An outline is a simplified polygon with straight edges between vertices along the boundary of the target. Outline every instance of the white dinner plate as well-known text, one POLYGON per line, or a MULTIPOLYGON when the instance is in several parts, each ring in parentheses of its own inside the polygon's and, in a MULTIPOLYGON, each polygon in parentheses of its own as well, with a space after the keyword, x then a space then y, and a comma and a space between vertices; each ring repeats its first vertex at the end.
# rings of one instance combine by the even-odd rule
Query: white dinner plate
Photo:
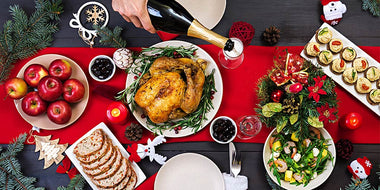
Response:
POLYGON ((215 27, 219 22, 223 16, 225 11, 226 5, 226 0, 177 0, 181 5, 187 9, 192 16, 196 19, 203 25, 209 29, 211 29, 215 27))
POLYGON ((302 185, 297 186, 283 180, 281 180, 281 186, 278 182, 277 179, 270 170, 270 168, 268 164, 268 160, 270 159, 271 151, 269 144, 269 140, 272 135, 277 129, 276 128, 272 130, 272 131, 268 136, 265 142, 263 150, 263 161, 266 171, 270 177, 275 183, 283 188, 290 190, 308 190, 317 188, 319 186, 326 181, 332 172, 334 168, 336 159, 336 153, 335 146, 333 140, 331 136, 326 129, 322 128, 320 130, 322 136, 326 139, 328 139, 327 144, 331 144, 328 147, 328 151, 331 152, 332 156, 332 160, 328 160, 324 171, 314 179, 310 181, 308 185, 305 187, 302 185))
POLYGON ((18 73, 17 77, 22 78, 24 77, 24 72, 26 68, 30 65, 35 63, 43 65, 47 69, 52 61, 56 59, 63 59, 67 60, 70 64, 72 68, 72 74, 70 78, 74 78, 79 80, 83 84, 85 89, 85 93, 83 98, 80 102, 76 103, 71 103, 70 105, 72 110, 72 114, 70 119, 67 123, 63 124, 57 124, 53 122, 48 118, 46 113, 36 116, 30 116, 25 113, 22 109, 21 105, 22 103, 22 99, 14 100, 15 105, 17 110, 24 120, 31 124, 33 126, 37 127, 41 129, 50 130, 54 130, 63 128, 68 126, 75 122, 83 113, 87 105, 89 98, 89 85, 85 74, 79 65, 71 59, 62 55, 54 54, 46 54, 34 58, 28 62, 22 67, 18 73))
POLYGON ((186 190, 225 190, 224 180, 221 172, 214 162, 208 158, 202 155, 194 153, 184 153, 179 155, 175 156, 170 159, 162 166, 158 172, 155 180, 154 189, 157 190, 179 190, 177 189, 186 190))
MULTIPOLYGON (((74 165, 78 170, 80 173, 86 180, 91 187, 92 189, 96 190, 97 186, 93 183, 92 182, 90 178, 87 174, 85 174, 83 170, 79 160, 77 160, 76 156, 73 152, 73 151, 75 147, 80 141, 88 136, 92 133, 97 129, 102 129, 107 136, 112 140, 113 145, 116 145, 117 149, 118 147, 121 153, 125 158, 129 158, 129 154, 119 141, 117 139, 107 126, 102 122, 93 128, 80 138, 65 151, 66 154, 74 165)), ((146 178, 145 174, 143 172, 135 162, 131 162, 133 168, 137 175, 137 182, 135 187, 136 187, 142 183, 146 178)))
MULTIPOLYGON (((354 85, 349 85, 344 82, 341 74, 336 74, 332 72, 330 68, 332 63, 327 66, 321 65, 317 62, 316 58, 311 58, 306 56, 304 49, 301 53, 301 56, 310 61, 315 65, 317 65, 321 67, 325 74, 331 78, 342 87, 356 98, 379 116, 380 116, 380 105, 373 105, 368 102, 367 98, 367 94, 361 94, 357 92, 354 85)), ((374 59, 348 39, 343 35, 328 24, 324 22, 320 28, 328 27, 328 29, 332 31, 333 37, 339 39, 343 42, 343 47, 351 47, 357 51, 357 57, 365 57, 368 61, 369 67, 374 66, 380 69, 380 64, 374 59)), ((328 49, 326 44, 320 44, 320 49, 324 50, 328 49)), ((358 73, 358 78, 363 77, 365 78, 365 72, 358 73)), ((315 34, 309 42, 316 42, 315 34)), ((376 89, 376 82, 372 82, 372 88, 376 89)), ((352 62, 347 62, 347 67, 352 67, 352 62)), ((339 58, 340 54, 334 54, 334 59, 339 58)))
MULTIPOLYGON (((208 65, 205 71, 206 76, 210 74, 214 68, 215 70, 214 75, 215 83, 215 87, 217 91, 214 95, 214 99, 212 101, 214 108, 209 111, 206 115, 207 120, 204 120, 199 130, 203 129, 208 123, 212 121, 218 110, 220 106, 222 100, 223 92, 223 85, 222 78, 220 72, 216 63, 208 53, 199 47, 191 43, 182 41, 175 40, 167 41, 157 43, 151 47, 165 47, 172 46, 177 47, 181 46, 188 47, 192 46, 197 48, 196 55, 201 58, 207 61, 208 65)), ((174 130, 166 130, 162 132, 165 137, 182 137, 190 135, 194 133, 191 128, 184 128, 176 134, 174 130)), ((147 129, 151 131, 152 126, 148 126, 146 117, 142 118, 143 112, 142 108, 137 107, 133 114, 137 121, 147 129)), ((129 73, 127 77, 126 83, 126 87, 130 86, 134 80, 135 74, 129 73)))

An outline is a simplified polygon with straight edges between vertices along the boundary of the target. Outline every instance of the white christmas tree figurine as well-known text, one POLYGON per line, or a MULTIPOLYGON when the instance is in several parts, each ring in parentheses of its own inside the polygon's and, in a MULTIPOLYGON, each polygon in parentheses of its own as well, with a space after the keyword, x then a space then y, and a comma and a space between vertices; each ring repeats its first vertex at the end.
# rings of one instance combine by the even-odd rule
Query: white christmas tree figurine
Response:
POLYGON ((36 152, 40 151, 40 155, 38 159, 38 160, 45 159, 44 165, 44 169, 48 168, 49 167, 54 163, 59 164, 62 160, 64 157, 62 154, 66 149, 68 145, 67 143, 65 144, 58 144, 59 140, 60 139, 50 140, 51 136, 51 135, 48 136, 34 136, 36 144, 36 148, 35 151, 36 152))

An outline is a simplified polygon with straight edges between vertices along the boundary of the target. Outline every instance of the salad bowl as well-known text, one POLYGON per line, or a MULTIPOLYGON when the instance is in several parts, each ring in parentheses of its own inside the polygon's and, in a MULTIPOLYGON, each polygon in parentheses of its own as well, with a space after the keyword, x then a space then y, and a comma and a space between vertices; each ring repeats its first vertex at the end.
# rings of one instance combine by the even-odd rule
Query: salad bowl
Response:
POLYGON ((263 161, 266 171, 272 180, 278 185, 285 189, 298 190, 315 189, 326 181, 334 169, 336 157, 336 151, 335 146, 333 140, 331 136, 326 129, 322 128, 319 129, 320 133, 320 135, 324 137, 325 140, 326 138, 326 144, 328 144, 329 145, 327 149, 330 153, 331 157, 331 160, 327 160, 327 161, 324 167, 324 170, 313 179, 312 178, 306 186, 302 184, 297 186, 296 184, 291 184, 290 182, 286 181, 283 179, 280 180, 280 184, 276 177, 273 173, 273 168, 272 170, 270 169, 269 160, 270 160, 272 155, 272 151, 270 147, 270 141, 271 137, 275 134, 276 130, 276 128, 271 131, 271 132, 268 136, 265 142, 263 150, 263 161))

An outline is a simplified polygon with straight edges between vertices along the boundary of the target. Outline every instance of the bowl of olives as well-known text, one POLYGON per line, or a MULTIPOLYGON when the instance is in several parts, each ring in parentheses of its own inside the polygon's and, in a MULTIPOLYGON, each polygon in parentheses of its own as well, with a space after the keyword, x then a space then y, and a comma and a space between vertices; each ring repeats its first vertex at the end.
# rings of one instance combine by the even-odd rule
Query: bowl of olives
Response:
POLYGON ((225 116, 221 116, 216 118, 211 122, 210 129, 210 134, 213 139, 217 142, 221 144, 226 144, 232 141, 233 141, 237 134, 237 126, 234 120, 229 117, 225 116))
POLYGON ((116 67, 114 62, 113 59, 108 56, 104 55, 98 55, 92 59, 89 65, 89 73, 91 77, 95 80, 100 82, 104 82, 110 80, 113 76, 116 70, 116 67))

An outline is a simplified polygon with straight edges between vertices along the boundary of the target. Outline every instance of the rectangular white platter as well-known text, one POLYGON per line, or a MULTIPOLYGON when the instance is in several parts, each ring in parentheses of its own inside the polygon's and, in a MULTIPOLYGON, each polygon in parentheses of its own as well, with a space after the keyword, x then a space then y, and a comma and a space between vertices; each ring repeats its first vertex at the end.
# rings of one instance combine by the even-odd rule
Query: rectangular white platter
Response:
MULTIPOLYGON (((365 105, 379 116, 380 116, 380 105, 371 105, 366 98, 367 94, 362 94, 358 93, 355 89, 355 85, 349 85, 344 82, 342 78, 342 74, 337 74, 333 73, 330 69, 330 65, 325 66, 318 63, 316 58, 311 58, 307 56, 303 50, 300 55, 306 59, 311 61, 314 65, 319 66, 323 69, 324 73, 331 78, 365 105)), ((343 47, 351 47, 355 49, 357 53, 357 57, 363 57, 368 60, 369 66, 374 66, 380 69, 380 64, 374 59, 361 49, 343 35, 328 24, 324 22, 319 28, 323 28, 327 27, 330 31, 331 30, 333 35, 332 38, 340 39, 343 43, 343 47)), ((320 50, 327 50, 327 44, 320 44, 320 50)), ((358 73, 358 78, 365 77, 365 72, 360 72, 362 73, 358 73)), ((316 42, 315 33, 309 42, 316 42)), ((341 54, 334 54, 334 59, 339 58, 341 54)), ((347 67, 352 67, 352 62, 347 62, 347 67)), ((376 88, 376 81, 372 83, 372 88, 376 88)))
MULTIPOLYGON (((94 131, 97 129, 102 129, 107 136, 112 140, 113 144, 117 146, 124 157, 129 158, 129 154, 128 153, 122 145, 117 139, 106 125, 102 122, 96 126, 89 131, 84 135, 68 148, 65 152, 66 154, 78 170, 83 177, 84 177, 91 187, 92 189, 96 190, 97 186, 96 185, 92 183, 91 179, 84 173, 79 161, 77 159, 74 153, 73 152, 74 148, 80 141, 88 136, 94 131)), ((137 175, 138 180, 135 187, 136 187, 142 183, 146 178, 145 174, 143 172, 135 162, 132 162, 132 165, 137 175)))

